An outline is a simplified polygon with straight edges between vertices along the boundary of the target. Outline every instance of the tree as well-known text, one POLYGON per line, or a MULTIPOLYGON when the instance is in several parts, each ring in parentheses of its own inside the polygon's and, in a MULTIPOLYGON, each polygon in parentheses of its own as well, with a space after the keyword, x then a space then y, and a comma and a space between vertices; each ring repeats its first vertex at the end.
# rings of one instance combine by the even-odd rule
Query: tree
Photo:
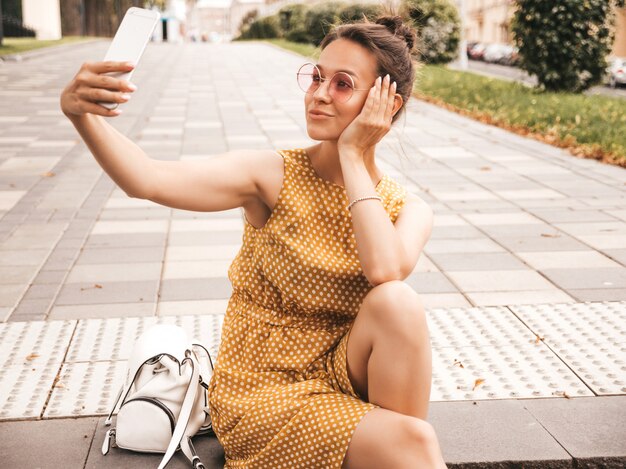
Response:
POLYGON ((541 89, 548 91, 560 91, 581 92, 601 82, 606 72, 607 65, 606 58, 611 49, 615 34, 614 28, 615 22, 614 7, 624 7, 625 0, 553 0, 548 2, 544 0, 516 0, 516 8, 511 23, 511 30, 519 53, 520 61, 519 66, 530 74, 536 76, 541 89))
POLYGON ((404 0, 401 6, 401 14, 411 19, 417 30, 417 50, 420 60, 425 63, 448 63, 457 58, 460 36, 461 22, 457 7, 449 0, 404 0))

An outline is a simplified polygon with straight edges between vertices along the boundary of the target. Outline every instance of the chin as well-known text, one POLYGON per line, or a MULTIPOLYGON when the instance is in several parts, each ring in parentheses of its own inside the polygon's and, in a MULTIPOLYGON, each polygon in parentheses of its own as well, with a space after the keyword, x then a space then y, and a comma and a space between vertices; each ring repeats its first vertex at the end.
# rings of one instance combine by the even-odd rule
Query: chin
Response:
POLYGON ((307 133, 310 138, 317 141, 330 140, 335 140, 339 138, 340 134, 337 133, 336 129, 325 129, 320 126, 312 125, 307 123, 307 133))

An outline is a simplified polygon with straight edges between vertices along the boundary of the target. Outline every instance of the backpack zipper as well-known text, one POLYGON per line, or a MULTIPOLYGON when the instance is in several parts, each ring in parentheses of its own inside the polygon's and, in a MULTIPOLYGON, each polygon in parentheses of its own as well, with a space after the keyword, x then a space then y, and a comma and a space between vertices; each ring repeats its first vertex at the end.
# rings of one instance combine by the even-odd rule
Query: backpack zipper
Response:
POLYGON ((106 432, 105 437, 102 448, 102 454, 105 455, 109 452, 111 446, 116 447, 115 438, 116 433, 114 428, 110 429, 106 432))
POLYGON ((169 419, 172 434, 174 433, 175 427, 175 418, 171 410, 164 404, 156 398, 144 397, 137 397, 132 399, 131 399, 122 404, 121 408, 122 407, 127 404, 134 401, 143 401, 151 403, 162 409, 167 415, 169 419))

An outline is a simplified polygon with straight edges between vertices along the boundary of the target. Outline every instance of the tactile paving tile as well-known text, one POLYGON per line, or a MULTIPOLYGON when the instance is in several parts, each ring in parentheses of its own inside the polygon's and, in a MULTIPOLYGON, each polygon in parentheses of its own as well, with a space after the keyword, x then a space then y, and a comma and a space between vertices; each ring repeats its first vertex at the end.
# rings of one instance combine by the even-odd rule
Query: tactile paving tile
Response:
POLYGON ((518 305, 509 307, 525 324, 543 339, 544 343, 598 395, 615 394, 626 394, 626 301, 614 302, 581 303, 575 304, 568 303, 544 305, 518 305))
POLYGON ((540 342, 536 344, 523 344, 476 347, 445 347, 432 349, 432 365, 433 375, 430 401, 437 401, 556 397, 565 397, 564 393, 570 397, 593 396, 592 392, 584 385, 572 371, 563 364, 545 344, 540 342))
POLYGON ((431 347, 451 347, 508 345, 533 343, 536 339, 535 335, 508 309, 502 306, 492 307, 454 308, 445 309, 437 308, 427 310, 427 322, 431 340, 431 347))
POLYGON ((115 361, 85 362, 64 364, 58 379, 53 389, 51 397, 44 414, 44 418, 66 416, 77 416, 100 415, 108 414, 113 403, 124 381, 127 368, 127 360, 115 361))
POLYGON ((212 357, 216 357, 218 349, 224 315, 197 315, 154 317, 126 318, 80 320, 67 357, 66 362, 111 361, 128 359, 134 344, 141 333, 155 323, 164 323, 175 324, 183 328, 187 333, 189 337, 197 339, 207 347, 212 357))
POLYGON ((214 362, 217 356, 224 315, 190 315, 180 316, 129 318, 99 319, 80 321, 69 353, 43 417, 103 415, 108 413, 119 390, 124 381, 127 368, 127 362, 136 338, 151 325, 157 323, 175 324, 183 328, 190 338, 198 340, 207 347, 214 362))
POLYGON ((131 318, 89 319, 80 321, 77 328, 65 361, 70 363, 79 362, 127 360, 138 336, 147 328, 156 322, 157 318, 153 317, 134 317, 131 318))
POLYGON ((206 346, 213 360, 217 357, 223 322, 225 314, 206 314, 204 315, 165 316, 157 318, 159 323, 175 324, 183 328, 188 334, 190 338, 198 340, 202 344, 206 346))
POLYGON ((29 418, 36 418, 40 416, 54 381, 63 361, 76 325, 75 319, 67 321, 50 321, 16 322, 0 324, 0 419, 29 418))
POLYGON ((47 361, 41 357, 30 364, 9 364, 0 368, 0 419, 33 418, 40 417, 52 386, 62 363, 51 355, 47 361))
MULTIPOLYGON (((41 321, 0 323, 0 370, 10 364, 24 364, 32 361, 38 357, 45 357, 46 362, 52 358, 60 364, 64 358, 76 325, 76 320, 68 320, 64 321, 41 321)), ((0 390, 3 385, 0 379, 0 390)))
MULTIPOLYGON (((459 400, 589 396, 598 393, 624 393, 626 302, 599 303, 436 309, 428 310, 433 362, 433 382, 431 400, 459 400)), ((50 417, 107 414, 125 377, 128 356, 137 337, 153 323, 172 323, 183 327, 189 335, 207 345, 212 357, 217 357, 224 314, 81 320, 1 324, 0 329, 0 349, 4 365, 0 370, 0 419, 50 417), (67 356, 61 368, 66 349, 67 356)))

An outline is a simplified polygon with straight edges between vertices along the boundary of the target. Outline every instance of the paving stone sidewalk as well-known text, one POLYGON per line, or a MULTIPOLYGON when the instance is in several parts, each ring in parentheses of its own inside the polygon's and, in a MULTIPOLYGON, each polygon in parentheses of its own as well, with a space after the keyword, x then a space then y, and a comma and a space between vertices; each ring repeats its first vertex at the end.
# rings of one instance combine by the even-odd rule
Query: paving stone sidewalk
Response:
MULTIPOLYGON (((407 282, 421 295, 429 316, 433 349, 433 388, 430 421, 436 427, 449 467, 511 467, 523 460, 526 467, 584 467, 586 462, 614 467, 626 466, 626 320, 626 175, 624 169, 574 157, 564 151, 473 121, 422 102, 410 101, 406 120, 386 136, 379 149, 382 169, 429 203, 436 213, 432 238, 407 282), (473 386, 477 378, 485 379, 485 385, 473 386)), ((242 240, 241 212, 198 213, 172 209, 126 196, 100 168, 58 107, 59 93, 84 61, 101 60, 109 44, 101 41, 89 46, 42 54, 20 63, 0 62, 0 348, 3 358, 0 380, 0 452, 8 467, 122 467, 153 463, 154 459, 116 453, 114 463, 99 456, 101 416, 112 398, 98 388, 106 378, 114 388, 121 380, 129 345, 143 327, 155 321, 173 321, 202 334, 216 354, 223 314, 231 291, 226 271, 242 240), (55 436, 37 440, 35 451, 24 443, 34 434, 55 436), (96 336, 98 347, 85 347, 96 336), (81 397, 82 385, 91 391, 81 397)), ((120 117, 108 121, 155 158, 173 160, 204 158, 236 148, 288 148, 308 146, 302 97, 294 73, 305 59, 266 44, 252 43, 174 45, 150 43, 133 79, 139 88, 120 117)), ((222 453, 215 439, 206 439, 199 448, 220 468, 222 453)))

